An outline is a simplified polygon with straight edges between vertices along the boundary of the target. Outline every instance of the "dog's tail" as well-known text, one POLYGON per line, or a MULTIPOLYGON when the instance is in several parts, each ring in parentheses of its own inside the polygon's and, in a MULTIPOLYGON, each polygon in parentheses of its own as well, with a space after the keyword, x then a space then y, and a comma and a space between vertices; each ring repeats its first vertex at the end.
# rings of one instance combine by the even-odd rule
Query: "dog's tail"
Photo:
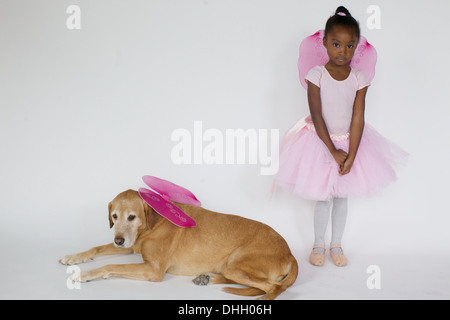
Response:
POLYGON ((238 288, 226 287, 222 289, 225 292, 238 295, 247 296, 254 296, 266 294, 264 293, 266 292, 260 289, 251 287, 247 288, 238 288))

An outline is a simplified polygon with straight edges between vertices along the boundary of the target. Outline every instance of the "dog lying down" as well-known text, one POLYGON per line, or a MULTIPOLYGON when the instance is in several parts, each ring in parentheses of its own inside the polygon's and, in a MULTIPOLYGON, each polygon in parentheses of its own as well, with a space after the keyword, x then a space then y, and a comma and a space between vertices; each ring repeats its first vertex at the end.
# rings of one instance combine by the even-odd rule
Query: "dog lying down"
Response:
POLYGON ((142 255, 144 263, 107 265, 93 270, 79 272, 72 275, 72 280, 84 282, 100 278, 121 277, 161 282, 165 273, 197 277, 193 281, 196 285, 219 284, 242 284, 250 288, 224 288, 224 292, 248 296, 263 295, 257 299, 274 299, 295 282, 298 272, 298 265, 285 240, 270 227, 262 223, 234 215, 216 213, 200 207, 177 203, 175 204, 198 223, 194 228, 182 228, 175 225, 160 215, 141 198, 137 191, 129 190, 121 193, 109 203, 109 215, 110 227, 115 227, 114 243, 96 247, 84 252, 66 256, 58 261, 66 265, 82 263, 99 256, 117 254, 134 253, 142 255))

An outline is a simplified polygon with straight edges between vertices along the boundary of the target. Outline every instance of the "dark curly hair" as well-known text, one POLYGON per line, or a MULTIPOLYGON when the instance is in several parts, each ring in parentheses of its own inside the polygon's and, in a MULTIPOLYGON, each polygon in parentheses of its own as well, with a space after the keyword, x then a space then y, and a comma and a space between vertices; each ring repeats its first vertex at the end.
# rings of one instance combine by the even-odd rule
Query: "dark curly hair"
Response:
POLYGON ((324 37, 326 37, 328 32, 330 31, 333 26, 338 25, 349 27, 354 29, 359 40, 360 36, 360 30, 358 21, 354 18, 352 16, 348 10, 344 7, 343 6, 339 6, 336 10, 334 15, 329 18, 326 24, 324 33, 324 37))

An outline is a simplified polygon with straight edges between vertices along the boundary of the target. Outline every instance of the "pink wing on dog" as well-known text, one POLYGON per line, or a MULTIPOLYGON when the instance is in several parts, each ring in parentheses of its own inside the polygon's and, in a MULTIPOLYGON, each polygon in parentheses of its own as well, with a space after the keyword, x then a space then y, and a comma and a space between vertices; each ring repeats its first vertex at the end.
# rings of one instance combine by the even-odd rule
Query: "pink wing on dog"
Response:
POLYGON ((200 206, 201 204, 199 200, 188 190, 184 188, 165 180, 150 176, 144 176, 143 181, 156 192, 150 190, 145 188, 139 188, 138 192, 143 200, 161 215, 176 225, 182 227, 196 227, 196 221, 182 211, 179 207, 169 201, 170 200, 195 206, 200 206))
MULTIPOLYGON (((329 60, 325 47, 323 45, 324 30, 319 30, 314 34, 306 38, 301 42, 299 50, 298 68, 299 72, 300 81, 303 87, 307 90, 307 85, 305 78, 309 71, 314 67, 318 65, 325 65, 329 60)), ((375 72, 375 67, 377 59, 377 54, 375 48, 369 43, 365 37, 361 36, 353 58, 350 63, 350 67, 363 71, 366 77, 372 82, 375 72)))
POLYGON ((143 200, 153 208, 157 212, 164 217, 176 225, 182 227, 196 227, 196 222, 192 218, 187 215, 179 208, 174 204, 170 202, 165 199, 160 195, 150 190, 144 188, 140 188, 139 193, 143 200))
POLYGON ((172 200, 176 202, 188 204, 195 206, 201 206, 200 201, 196 198, 194 194, 188 190, 182 187, 168 181, 152 176, 147 175, 142 178, 144 182, 151 188, 163 196, 168 196, 172 200))

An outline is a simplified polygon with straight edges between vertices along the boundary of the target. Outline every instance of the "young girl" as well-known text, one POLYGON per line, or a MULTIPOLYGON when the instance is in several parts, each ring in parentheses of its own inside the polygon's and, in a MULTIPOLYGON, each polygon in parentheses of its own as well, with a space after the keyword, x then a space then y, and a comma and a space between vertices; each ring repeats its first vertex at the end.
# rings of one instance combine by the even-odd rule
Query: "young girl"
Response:
POLYGON ((347 197, 369 195, 382 188, 397 178, 391 166, 397 159, 406 153, 380 135, 364 122, 365 97, 370 83, 362 71, 351 68, 349 64, 355 52, 360 36, 359 24, 344 7, 338 7, 334 15, 328 19, 324 32, 323 45, 326 49, 329 60, 325 65, 312 68, 306 76, 308 101, 311 115, 301 120, 287 135, 280 154, 280 168, 275 178, 275 183, 307 199, 317 200, 314 219, 315 242, 309 259, 313 265, 322 266, 325 261, 325 242, 324 238, 331 208, 332 212, 332 235, 330 252, 333 263, 337 266, 347 266, 347 260, 342 250, 341 243, 347 216, 347 197))

